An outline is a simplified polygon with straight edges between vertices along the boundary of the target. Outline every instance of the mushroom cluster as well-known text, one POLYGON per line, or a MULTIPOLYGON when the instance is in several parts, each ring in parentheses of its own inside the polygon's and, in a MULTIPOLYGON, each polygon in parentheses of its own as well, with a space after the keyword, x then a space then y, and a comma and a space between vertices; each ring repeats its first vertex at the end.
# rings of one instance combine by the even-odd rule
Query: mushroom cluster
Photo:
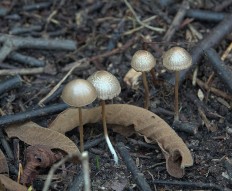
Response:
POLYGON ((93 102, 97 97, 101 100, 102 112, 102 119, 104 132, 104 136, 106 140, 108 146, 114 158, 115 163, 118 164, 118 157, 114 148, 109 138, 107 128, 106 121, 105 100, 113 99, 114 97, 118 96, 121 91, 121 87, 119 82, 115 76, 110 73, 106 71, 97 71, 90 76, 87 80, 82 79, 78 79, 70 81, 64 88, 61 97, 65 103, 67 103, 69 106, 78 108, 79 114, 79 122, 80 145, 80 149, 82 153, 84 150, 84 135, 83 131, 82 112, 81 108, 93 102))

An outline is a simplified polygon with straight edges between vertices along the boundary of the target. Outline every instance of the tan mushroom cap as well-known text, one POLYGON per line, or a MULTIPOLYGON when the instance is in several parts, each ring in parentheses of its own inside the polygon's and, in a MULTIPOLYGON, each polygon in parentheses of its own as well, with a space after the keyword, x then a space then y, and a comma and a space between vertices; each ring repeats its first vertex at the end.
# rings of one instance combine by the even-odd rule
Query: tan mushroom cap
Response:
POLYGON ((66 84, 62 92, 61 98, 62 98, 65 103, 71 106, 76 107, 82 107, 87 105, 91 103, 97 98, 97 94, 96 90, 92 84, 89 81, 82 79, 71 80, 67 85, 66 84))
POLYGON ((95 88, 97 92, 98 98, 104 100, 111 99, 117 96, 118 96, 121 91, 121 87, 118 80, 115 76, 108 72, 103 70, 101 71, 97 71, 90 76, 87 80, 92 83, 95 88))
POLYGON ((149 71, 155 66, 156 62, 156 60, 153 55, 149 52, 145 50, 139 50, 133 55, 131 63, 131 67, 138 72, 142 72, 149 71))
POLYGON ((191 66, 192 62, 192 58, 190 54, 183 48, 179 47, 174 47, 168 50, 168 51, 164 53, 163 58, 163 64, 168 70, 177 71, 183 70, 189 68, 191 66))

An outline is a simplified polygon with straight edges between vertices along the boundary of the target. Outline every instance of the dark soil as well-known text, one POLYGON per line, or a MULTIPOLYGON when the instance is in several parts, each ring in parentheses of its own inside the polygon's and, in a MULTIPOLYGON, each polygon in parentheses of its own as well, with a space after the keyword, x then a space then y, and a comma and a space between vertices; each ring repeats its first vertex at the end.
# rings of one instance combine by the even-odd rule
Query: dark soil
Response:
MULTIPOLYGON (((165 42, 162 37, 168 29, 176 13, 172 8, 179 4, 175 3, 170 6, 162 6, 154 1, 129 1, 139 18, 143 20, 155 15, 154 19, 146 24, 166 30, 162 33, 145 28, 132 32, 127 32, 140 26, 131 12, 123 1, 95 1, 89 0, 81 2, 72 0, 52 1, 46 7, 27 11, 24 6, 44 1, 31 1, 22 0, 18 1, 2 0, 0 4, 0 15, 2 7, 9 11, 1 16, 0 32, 17 36, 26 37, 68 39, 76 41, 78 48, 74 51, 62 51, 27 49, 16 50, 19 53, 28 55, 46 62, 46 69, 43 73, 27 75, 21 75, 24 84, 19 88, 14 89, 0 95, 0 105, 1 113, 13 114, 25 111, 35 107, 66 74, 65 67, 83 58, 99 57, 88 63, 76 68, 63 84, 73 79, 80 78, 86 79, 94 72, 98 70, 107 70, 116 76, 120 82, 122 89, 121 93, 112 103, 125 103, 143 107, 143 88, 141 78, 139 78, 139 83, 134 89, 128 86, 123 80, 130 67, 131 58, 136 51, 143 48, 143 38, 157 43, 148 45, 148 50, 157 58, 157 64, 155 68, 159 85, 154 87, 151 82, 152 78, 148 75, 151 103, 150 110, 158 115, 172 127, 173 122, 174 98, 174 86, 167 82, 168 77, 173 74, 162 67, 162 56, 163 52, 174 46, 180 46, 191 52, 192 48, 196 46, 199 39, 191 30, 189 24, 204 38, 218 23, 212 21, 190 20, 186 17, 181 23, 181 27, 176 31, 170 42, 165 42), (13 32, 17 29, 32 26, 40 26, 40 29, 26 32, 13 32), (122 51, 118 48, 125 46, 130 41, 131 45, 122 51), (112 52, 106 57, 101 55, 106 52, 112 52)), ((124 142, 138 167, 153 190, 218 190, 214 188, 201 188, 199 183, 211 183, 219 186, 225 190, 232 190, 232 180, 231 173, 225 165, 225 161, 232 158, 232 144, 231 140, 232 126, 231 100, 208 91, 208 99, 207 101, 207 91, 197 84, 193 85, 190 76, 180 86, 180 121, 188 123, 193 122, 197 127, 197 133, 193 134, 176 129, 178 134, 190 149, 194 159, 194 165, 187 168, 184 178, 177 179, 169 175, 166 170, 164 157, 158 145, 152 145, 145 143, 144 139, 136 134, 128 139, 110 130, 110 138, 114 146, 119 142, 124 142), (189 94, 196 98, 210 114, 206 115, 211 126, 216 127, 216 131, 208 130, 199 113, 198 106, 190 99, 189 94), (181 181, 196 183, 199 187, 179 185, 154 184, 153 180, 165 180, 170 182, 181 181), (198 98, 200 90, 204 96, 202 101, 198 98), (144 144, 135 143, 136 139, 144 144)), ((121 159, 119 166, 115 166, 114 162, 105 142, 101 140, 101 143, 89 149, 91 173, 92 190, 138 190, 134 180, 121 159)), ((71 172, 81 169, 71 163, 57 172, 59 178, 52 181, 51 190, 68 190, 76 174, 71 172)), ((199 63, 197 78, 205 83, 213 72, 211 65, 206 57, 202 57, 199 63)), ((205 9, 213 12, 222 2, 218 0, 210 0, 206 1, 190 1, 190 9, 205 9)), ((102 135, 102 124, 92 124, 85 127, 85 142, 91 141, 102 135)), ((1 69, 10 69, 31 68, 7 57, 0 65, 1 69)), ((231 95, 227 87, 215 73, 211 85, 220 90, 226 95, 231 95)), ((223 54, 231 42, 231 34, 225 37, 216 48, 219 55, 223 54)), ((57 115, 32 120, 44 126, 48 125, 57 115)), ((34 183, 35 190, 42 190, 44 179, 39 175, 34 183)), ((66 135, 79 145, 79 138, 74 130, 66 135)), ((230 52, 224 62, 231 71, 232 55, 230 52)), ((44 105, 49 105, 63 102, 59 96, 44 105)), ((224 8, 221 12, 231 13, 232 9, 231 5, 224 8)), ((10 177, 16 180, 16 175, 10 173, 10 177)), ((19 158, 24 159, 23 149, 19 158)), ((3 81, 10 75, 0 77, 3 81)), ((20 141, 20 147, 24 148, 24 143, 20 141)), ((90 107, 98 105, 97 100, 90 107)), ((46 170, 41 174, 47 174, 46 170)), ((170 1, 159 1, 164 3, 170 1)))

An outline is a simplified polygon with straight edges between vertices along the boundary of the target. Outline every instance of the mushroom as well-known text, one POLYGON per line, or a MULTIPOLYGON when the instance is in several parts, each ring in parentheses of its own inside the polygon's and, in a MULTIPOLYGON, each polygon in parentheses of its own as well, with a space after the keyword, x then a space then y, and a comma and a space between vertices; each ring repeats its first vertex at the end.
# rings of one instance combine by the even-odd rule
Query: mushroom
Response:
POLYGON ((109 138, 107 128, 106 119, 105 100, 112 99, 117 96, 118 96, 121 91, 121 87, 116 77, 110 73, 106 71, 98 71, 94 73, 87 79, 87 80, 92 83, 95 88, 96 89, 98 98, 101 100, 102 112, 102 119, 104 132, 104 136, 106 140, 108 147, 114 158, 115 163, 118 164, 118 157, 114 148, 109 138))
POLYGON ((147 72, 154 68, 155 64, 156 64, 156 60, 151 53, 145 50, 139 50, 133 55, 131 63, 132 68, 138 72, 142 72, 143 83, 145 92, 145 97, 144 108, 147 109, 148 109, 149 105, 150 105, 149 100, 149 90, 146 75, 145 71, 146 72, 147 72))
POLYGON ((62 92, 61 98, 62 98, 64 102, 70 106, 75 107, 77 107, 79 112, 79 119, 80 125, 79 123, 80 142, 80 149, 82 153, 84 150, 84 142, 83 127, 82 116, 82 112, 81 108, 93 102, 97 97, 97 93, 94 87, 89 81, 82 79, 71 80, 67 85, 66 84, 62 92))
POLYGON ((184 49, 180 47, 173 47, 163 54, 163 64, 168 70, 175 71, 175 101, 174 108, 175 106, 174 117, 174 121, 179 121, 179 114, 178 97, 179 79, 179 71, 186 69, 190 67, 192 63, 192 58, 190 54, 184 49))

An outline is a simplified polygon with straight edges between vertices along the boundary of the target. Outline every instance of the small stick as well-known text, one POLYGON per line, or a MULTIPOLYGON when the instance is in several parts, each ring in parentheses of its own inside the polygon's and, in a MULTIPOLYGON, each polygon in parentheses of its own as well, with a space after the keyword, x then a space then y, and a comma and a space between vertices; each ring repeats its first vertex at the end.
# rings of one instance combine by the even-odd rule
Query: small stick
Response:
POLYGON ((47 106, 43 108, 40 108, 28 111, 23 112, 10 115, 1 116, 0 119, 0 127, 4 127, 8 125, 16 123, 23 122, 27 120, 29 120, 40 117, 50 115, 61 112, 62 111, 68 108, 67 104, 61 103, 59 104, 47 106))
POLYGON ((84 145, 84 149, 87 150, 93 147, 98 145, 100 143, 106 140, 105 139, 104 137, 99 137, 95 139, 88 142, 84 145))
POLYGON ((127 0, 124 0, 124 1, 126 5, 130 10, 134 16, 136 20, 140 25, 145 27, 151 30, 158 32, 160 32, 160 33, 164 31, 164 29, 156 27, 151 27, 153 26, 148 25, 140 20, 136 13, 130 4, 127 0))
POLYGON ((195 122, 191 122, 175 121, 175 119, 172 125, 175 130, 187 133, 193 135, 194 135, 198 132, 198 128, 200 125, 200 124, 195 122))
POLYGON ((14 61, 24 64, 25 64, 32 67, 43 67, 45 65, 44 61, 39 60, 33 57, 24 55, 16 52, 11 52, 11 54, 7 57, 14 61))
POLYGON ((231 84, 232 78, 232 73, 226 65, 221 60, 217 53, 214 49, 209 49, 205 51, 207 52, 206 53, 207 57, 209 60, 214 70, 214 72, 216 72, 218 76, 227 86, 231 94, 232 92, 232 82, 231 84))
POLYGON ((52 2, 43 2, 39 3, 35 3, 23 6, 22 10, 23 9, 25 11, 31 11, 36 10, 43 9, 47 8, 51 6, 52 2))
POLYGON ((176 15, 173 20, 173 21, 169 27, 169 28, 165 34, 163 38, 163 40, 169 42, 173 36, 176 31, 179 27, 184 18, 186 13, 189 8, 189 4, 187 0, 183 0, 183 1, 176 15))
POLYGON ((117 147, 119 151, 121 156, 125 163, 128 169, 131 173, 139 189, 139 190, 144 191, 152 191, 152 190, 149 185, 145 179, 143 174, 139 171, 135 163, 129 153, 125 146, 122 142, 121 142, 117 144, 117 147))
POLYGON ((197 20, 207 21, 218 22, 222 21, 228 14, 224 13, 220 13, 211 11, 203 10, 193 9, 189 9, 186 14, 187 17, 193 18, 197 20))
POLYGON ((84 191, 90 191, 90 183, 88 161, 88 154, 87 152, 83 152, 82 155, 80 155, 76 153, 70 154, 63 158, 58 162, 54 164, 51 168, 49 172, 42 191, 48 191, 50 185, 52 180, 52 178, 56 170, 63 164, 67 161, 68 161, 74 158, 78 158, 82 163, 84 180, 84 191))
POLYGON ((22 86, 22 78, 21 80, 20 76, 16 75, 15 77, 12 77, 5 80, 0 83, 0 94, 2 94, 12 89, 17 88, 21 86, 22 86))
POLYGON ((72 51, 76 49, 76 42, 71 40, 56 40, 39 38, 25 37, 18 37, 1 33, 0 34, 0 42, 4 44, 0 50, 0 62, 4 60, 13 50, 24 48, 36 49, 53 50, 61 50, 72 51))
POLYGON ((4 69, 0 70, 0 75, 13 75, 17 74, 24 75, 30 75, 35 74, 44 73, 44 67, 40 67, 38 68, 31 68, 15 69, 4 69))
POLYGON ((144 108, 147 109, 148 109, 150 105, 149 94, 149 90, 147 81, 146 74, 145 72, 142 72, 142 76, 144 88, 145 93, 144 98, 145 96, 144 108))
POLYGON ((193 189, 194 188, 208 189, 210 188, 214 189, 213 188, 221 191, 225 191, 223 190, 225 189, 215 184, 211 183, 194 182, 180 181, 174 181, 158 180, 154 180, 153 183, 158 184, 167 185, 165 186, 170 185, 177 185, 183 187, 189 187, 193 189))
POLYGON ((196 79, 197 84, 202 88, 207 90, 210 89, 210 91, 216 95, 224 98, 230 100, 232 100, 232 95, 229 95, 224 92, 213 87, 206 86, 208 85, 206 84, 202 81, 200 79, 196 79))
POLYGON ((150 71, 150 73, 152 77, 153 86, 155 87, 157 83, 156 82, 155 69, 153 67, 150 71))
POLYGON ((232 4, 232 0, 225 0, 223 1, 218 3, 218 5, 213 9, 216 11, 221 11, 225 8, 231 5, 232 4))

